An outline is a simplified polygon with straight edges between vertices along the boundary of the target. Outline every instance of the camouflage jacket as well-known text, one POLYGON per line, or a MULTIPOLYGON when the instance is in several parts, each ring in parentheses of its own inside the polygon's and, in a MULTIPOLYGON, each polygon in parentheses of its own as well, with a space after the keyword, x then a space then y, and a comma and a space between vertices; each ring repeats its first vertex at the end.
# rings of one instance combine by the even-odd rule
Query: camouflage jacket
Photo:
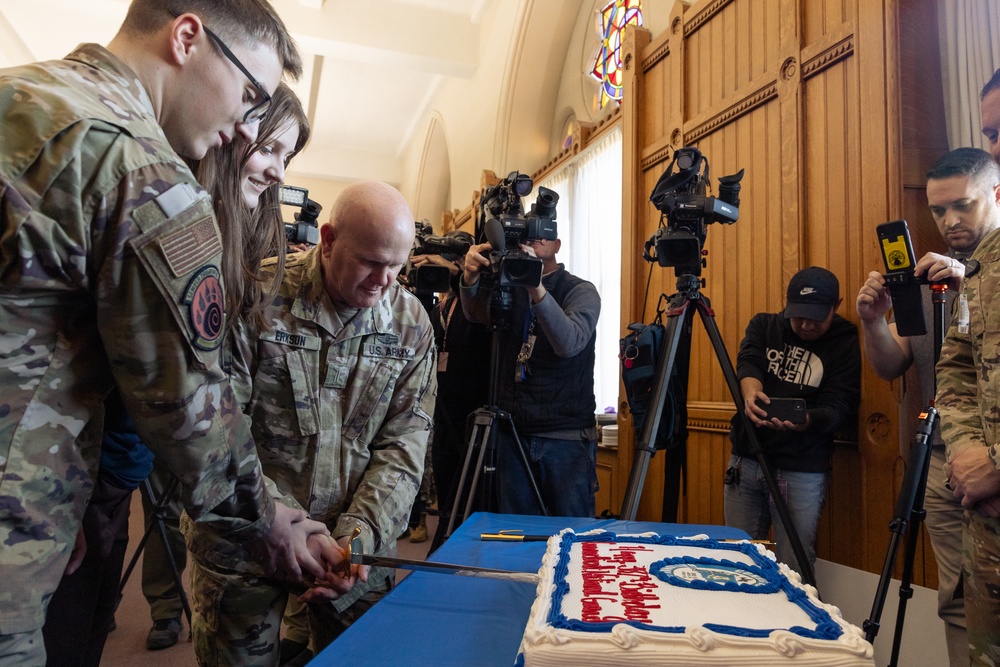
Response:
POLYGON ((65 59, 0 71, 0 476, 0 633, 25 631, 42 625, 44 604, 59 583, 97 472, 105 396, 116 383, 142 437, 183 483, 182 498, 192 515, 235 539, 256 536, 271 522, 274 506, 265 489, 250 434, 219 364, 224 304, 220 272, 221 240, 208 197, 168 144, 135 73, 100 45, 83 45, 65 59))
MULTIPOLYGON (((365 553, 395 554, 396 537, 405 529, 422 474, 436 394, 436 366, 433 333, 429 318, 418 300, 395 283, 374 307, 361 310, 345 324, 324 290, 318 248, 289 258, 281 288, 267 314, 273 330, 257 336, 241 328, 235 340, 233 384, 238 395, 245 400, 261 462, 273 493, 290 505, 306 508, 311 518, 328 524, 335 539, 349 534, 360 525, 365 553)), ((223 544, 208 531, 195 529, 187 541, 196 558, 213 566, 259 575, 259 568, 236 546, 223 544)), ((373 571, 367 586, 360 584, 333 604, 341 610, 392 573, 373 571)), ((264 262, 264 275, 273 274, 273 261, 264 262)))
POLYGON ((990 459, 1000 469, 1000 454, 997 447, 1000 439, 1000 323, 1000 230, 995 230, 986 236, 972 256, 980 265, 979 270, 964 280, 963 289, 968 302, 969 324, 967 334, 960 331, 958 317, 954 317, 943 344, 937 369, 937 394, 936 405, 941 415, 941 433, 946 445, 946 453, 949 460, 962 450, 971 447, 988 447, 990 459))

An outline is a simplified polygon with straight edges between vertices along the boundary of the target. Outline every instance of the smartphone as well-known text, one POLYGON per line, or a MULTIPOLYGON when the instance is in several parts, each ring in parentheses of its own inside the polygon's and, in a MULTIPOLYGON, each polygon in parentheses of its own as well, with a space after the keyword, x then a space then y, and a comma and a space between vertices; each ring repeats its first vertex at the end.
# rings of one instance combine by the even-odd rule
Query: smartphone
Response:
POLYGON ((806 422, 806 404, 804 399, 798 398, 782 398, 770 397, 770 404, 765 404, 759 400, 755 403, 767 412, 767 419, 776 418, 782 421, 788 421, 795 424, 801 424, 806 422))
POLYGON ((893 313, 898 333, 902 336, 913 336, 924 335, 927 331, 924 315, 921 284, 926 283, 926 279, 917 279, 914 275, 916 261, 906 220, 897 220, 877 225, 876 230, 887 273, 884 277, 892 299, 893 313))
POLYGON ((877 225, 876 230, 880 247, 887 272, 891 273, 905 271, 912 274, 916 263, 906 220, 897 220, 877 225))

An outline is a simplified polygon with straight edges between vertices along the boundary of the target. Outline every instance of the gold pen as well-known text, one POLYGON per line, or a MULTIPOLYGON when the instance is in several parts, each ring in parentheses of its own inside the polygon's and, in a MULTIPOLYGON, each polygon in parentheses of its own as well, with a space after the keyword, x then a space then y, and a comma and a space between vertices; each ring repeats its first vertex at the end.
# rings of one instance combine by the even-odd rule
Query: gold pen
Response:
POLYGON ((480 539, 486 541, 508 541, 529 542, 546 541, 552 536, 546 535, 525 535, 522 530, 513 529, 501 530, 496 533, 481 533, 480 539))

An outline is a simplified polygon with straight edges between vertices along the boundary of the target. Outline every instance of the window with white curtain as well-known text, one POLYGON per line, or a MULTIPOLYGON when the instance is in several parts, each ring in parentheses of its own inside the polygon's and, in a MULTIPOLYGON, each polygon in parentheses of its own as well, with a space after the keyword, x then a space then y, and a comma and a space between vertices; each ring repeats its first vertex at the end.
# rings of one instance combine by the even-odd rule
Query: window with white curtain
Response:
POLYGON ((598 412, 610 407, 617 409, 619 378, 618 352, 621 278, 622 140, 620 128, 616 128, 575 158, 572 163, 556 172, 537 185, 553 189, 559 196, 556 221, 562 245, 557 258, 569 272, 594 284, 601 298, 601 311, 597 329, 595 375, 595 394, 598 412))

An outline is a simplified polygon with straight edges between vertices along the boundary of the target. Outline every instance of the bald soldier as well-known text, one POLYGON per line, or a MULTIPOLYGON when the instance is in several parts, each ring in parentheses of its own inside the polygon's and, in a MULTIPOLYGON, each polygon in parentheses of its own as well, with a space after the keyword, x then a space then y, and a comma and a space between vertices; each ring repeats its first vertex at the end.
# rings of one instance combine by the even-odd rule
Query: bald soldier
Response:
MULTIPOLYGON (((436 367, 432 327, 420 301, 395 282, 414 241, 414 216, 400 193, 384 183, 363 182, 350 185, 334 203, 329 222, 321 228, 321 245, 289 258, 278 293, 265 316, 275 327, 269 332, 241 331, 233 383, 247 412, 271 493, 327 525, 342 547, 357 526, 366 553, 395 555, 397 536, 403 532, 421 477, 436 395, 436 367)), ((191 576, 196 604, 193 632, 200 664, 273 664, 277 659, 278 633, 287 595, 294 589, 266 576, 255 563, 244 561, 207 529, 185 525, 195 567, 191 576)), ((315 649, 322 649, 391 588, 393 570, 358 570, 348 579, 332 580, 329 588, 314 588, 306 595, 315 649)), ((268 260, 261 270, 273 274, 274 262, 268 260)))
POLYGON ((266 0, 174 0, 169 11, 161 0, 133 0, 120 30, 107 47, 86 43, 63 59, 0 71, 0 582, 0 665, 41 665, 46 663, 41 631, 48 603, 66 568, 98 468, 105 397, 116 384, 141 436, 182 484, 181 496, 191 516, 244 548, 251 546, 268 567, 296 577, 302 564, 321 575, 324 569, 308 552, 307 538, 326 528, 268 497, 248 427, 236 406, 220 362, 226 286, 221 279, 221 239, 209 199, 181 158, 201 159, 209 148, 230 142, 239 134, 250 143, 284 70, 298 76, 302 64, 286 28, 266 0))

